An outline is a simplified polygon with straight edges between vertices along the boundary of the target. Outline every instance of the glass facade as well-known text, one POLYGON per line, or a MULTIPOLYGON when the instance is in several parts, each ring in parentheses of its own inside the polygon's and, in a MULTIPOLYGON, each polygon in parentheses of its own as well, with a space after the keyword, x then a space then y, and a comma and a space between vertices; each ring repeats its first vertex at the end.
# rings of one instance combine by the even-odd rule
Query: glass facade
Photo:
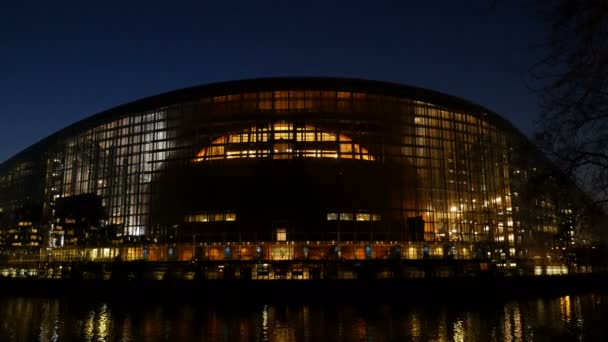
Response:
MULTIPOLYGON (((53 136, 45 142, 0 165, 0 213, 4 246, 40 245, 65 249, 52 253, 71 256, 68 247, 100 245, 88 253, 96 258, 171 258, 170 252, 153 244, 186 244, 178 258, 191 258, 203 252, 195 249, 210 244, 205 253, 207 258, 226 258, 225 248, 230 247, 230 258, 256 258, 255 244, 267 242, 259 252, 276 260, 315 257, 315 245, 339 246, 334 255, 353 259, 388 258, 395 253, 406 260, 428 257, 483 258, 489 255, 503 260, 543 255, 558 245, 562 213, 572 215, 572 203, 558 200, 549 190, 533 191, 526 190, 536 171, 547 168, 533 158, 522 158, 527 140, 502 119, 480 107, 443 95, 395 85, 334 80, 329 86, 322 80, 292 81, 251 81, 190 92, 188 96, 166 95, 162 100, 122 107, 80 123, 53 136), (93 221, 90 216, 78 218, 58 213, 58 201, 84 195, 98 196, 103 214, 93 221), (39 209, 40 216, 21 210, 28 203, 39 209), (138 244, 127 249, 116 244, 138 244)), ((582 245, 591 243, 595 237, 569 220, 571 242, 582 245)))
POLYGON ((338 158, 347 159, 374 160, 374 156, 365 148, 353 142, 351 138, 344 135, 320 130, 310 125, 299 126, 293 123, 284 121, 272 123, 266 126, 260 127, 253 126, 245 130, 217 138, 212 141, 211 145, 204 148, 197 154, 195 161, 201 161, 242 158, 266 158, 281 159, 304 158, 338 158))
MULTIPOLYGON (((172 137, 173 128, 169 126, 166 108, 149 112, 134 114, 96 126, 61 142, 56 152, 51 156, 52 160, 58 160, 51 176, 59 179, 46 191, 54 193, 53 199, 91 193, 99 195, 108 214, 108 224, 117 225, 121 227, 125 235, 139 236, 145 234, 150 198, 150 184, 154 175, 171 155, 176 143, 172 137)), ((54 202, 50 201, 50 208, 54 202)))

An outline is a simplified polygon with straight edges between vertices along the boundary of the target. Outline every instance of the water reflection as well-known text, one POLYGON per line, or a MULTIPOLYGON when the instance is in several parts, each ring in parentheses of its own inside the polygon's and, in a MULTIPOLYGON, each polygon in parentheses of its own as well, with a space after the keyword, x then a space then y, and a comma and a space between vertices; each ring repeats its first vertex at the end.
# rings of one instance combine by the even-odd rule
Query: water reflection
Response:
POLYGON ((400 340, 423 341, 478 341, 587 340, 608 340, 606 325, 608 321, 608 295, 586 294, 502 303, 492 303, 461 305, 450 304, 408 305, 241 305, 209 306, 189 304, 130 304, 110 302, 89 302, 36 298, 0 298, 0 336, 7 341, 37 340, 44 341, 71 340, 91 341, 172 340, 287 341, 314 341, 318 340, 367 341, 400 340))
POLYGON ((560 309, 562 316, 562 320, 568 322, 570 322, 571 318, 570 296, 564 296, 560 298, 560 309))
POLYGON ((465 340, 465 331, 463 327, 463 322, 462 320, 458 320, 454 323, 453 328, 453 340, 456 342, 464 342, 465 340))

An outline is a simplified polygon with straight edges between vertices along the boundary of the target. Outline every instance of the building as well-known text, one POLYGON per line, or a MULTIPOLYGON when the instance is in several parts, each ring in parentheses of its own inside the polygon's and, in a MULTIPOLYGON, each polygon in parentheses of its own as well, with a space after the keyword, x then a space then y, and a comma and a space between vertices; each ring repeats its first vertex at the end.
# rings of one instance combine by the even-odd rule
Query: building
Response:
POLYGON ((179 90, 132 102, 92 116, 43 139, 0 165, 0 225, 4 250, 39 252, 48 260, 115 260, 190 260, 194 258, 213 260, 289 260, 442 259, 491 260, 505 267, 524 260, 563 260, 560 250, 593 246, 601 240, 599 221, 583 209, 587 199, 509 122, 487 109, 462 99, 420 88, 375 81, 329 78, 268 78, 218 83, 179 90))

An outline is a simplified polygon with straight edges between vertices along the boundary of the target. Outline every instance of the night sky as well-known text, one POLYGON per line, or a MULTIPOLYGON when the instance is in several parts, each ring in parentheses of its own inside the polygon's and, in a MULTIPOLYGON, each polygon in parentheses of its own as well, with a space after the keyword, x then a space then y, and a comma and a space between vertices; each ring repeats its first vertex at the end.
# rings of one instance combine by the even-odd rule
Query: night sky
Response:
POLYGON ((525 7, 525 1, 497 1, 495 7, 492 0, 442 1, 250 1, 36 1, 22 0, 1 3, 0 9, 0 161, 5 160, 33 143, 70 124, 100 111, 144 97, 184 87, 219 81, 269 76, 340 76, 382 80, 429 88, 468 99, 498 112, 530 137, 537 114, 537 100, 526 84, 529 68, 538 58, 540 51, 537 47, 542 41, 541 26, 530 8, 525 7))

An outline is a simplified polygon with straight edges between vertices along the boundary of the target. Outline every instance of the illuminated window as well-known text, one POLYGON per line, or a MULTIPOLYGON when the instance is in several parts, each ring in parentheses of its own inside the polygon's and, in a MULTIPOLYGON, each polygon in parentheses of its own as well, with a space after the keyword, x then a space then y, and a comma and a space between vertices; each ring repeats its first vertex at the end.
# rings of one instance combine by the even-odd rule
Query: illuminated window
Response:
POLYGON ((327 213, 327 221, 334 221, 338 220, 343 221, 353 221, 353 219, 356 221, 380 221, 382 217, 378 214, 373 214, 365 212, 359 212, 354 214, 352 213, 346 213, 327 213))
POLYGON ((352 144, 350 143, 344 143, 340 144, 340 153, 352 153, 353 149, 352 148, 352 144))
POLYGON ((211 144, 198 152, 194 161, 198 162, 212 160, 247 158, 260 158, 271 157, 275 159, 290 159, 295 157, 314 158, 330 158, 353 159, 374 161, 375 157, 369 153, 368 149, 357 144, 349 137, 343 134, 338 134, 321 130, 316 127, 310 125, 296 126, 294 132, 294 124, 289 122, 276 122, 266 126, 253 126, 247 129, 214 139, 211 144))
POLYGON ((340 213, 339 217, 341 221, 352 221, 353 219, 353 214, 351 213, 340 213))
POLYGON ((321 133, 320 135, 321 141, 336 141, 336 136, 335 134, 327 133, 321 133))
POLYGON ((347 92, 337 92, 337 97, 340 99, 350 99, 351 95, 351 93, 347 92))
POLYGON ((186 215, 184 218, 184 222, 188 223, 213 222, 220 222, 225 221, 227 222, 236 221, 236 213, 232 212, 225 213, 202 213, 190 215, 186 215))
POLYGON ((276 237, 277 241, 286 241, 287 239, 287 233, 285 228, 280 228, 276 230, 276 237))
POLYGON ((371 215, 368 213, 357 213, 356 216, 356 221, 370 221, 371 219, 371 215))

